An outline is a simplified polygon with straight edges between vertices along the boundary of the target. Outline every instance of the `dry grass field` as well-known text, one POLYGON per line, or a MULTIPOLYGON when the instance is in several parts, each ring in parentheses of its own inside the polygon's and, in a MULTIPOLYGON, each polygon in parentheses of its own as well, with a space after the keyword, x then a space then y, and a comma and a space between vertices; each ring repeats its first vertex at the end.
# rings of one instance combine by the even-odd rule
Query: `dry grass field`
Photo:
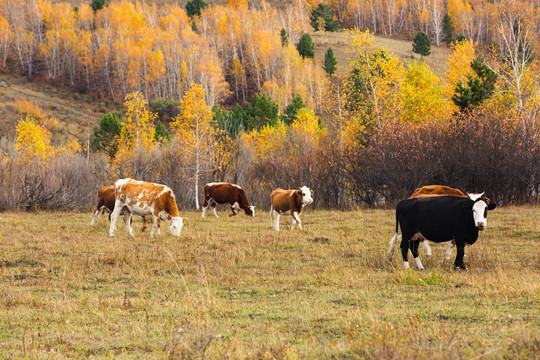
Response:
MULTIPOLYGON (((343 70, 348 70, 351 56, 349 52, 350 36, 347 32, 328 32, 324 33, 318 32, 311 33, 315 48, 315 56, 322 61, 328 48, 331 47, 333 51, 339 67, 343 70)), ((412 52, 412 41, 379 36, 375 36, 374 39, 376 45, 398 56, 401 62, 405 64, 420 59, 420 55, 416 54, 412 52)), ((424 57, 424 61, 428 64, 436 75, 440 77, 444 76, 448 67, 447 65, 448 57, 452 51, 450 48, 442 46, 438 48, 435 44, 431 44, 431 55, 424 57)))
POLYGON ((291 231, 283 219, 280 233, 272 231, 269 213, 259 212, 254 220, 242 215, 232 219, 222 207, 220 218, 200 219, 200 213, 183 212, 189 219, 180 238, 172 237, 165 225, 161 236, 150 240, 141 231, 140 217, 134 223, 136 238, 128 238, 121 223, 114 238, 107 237, 108 223, 106 216, 100 217, 96 228, 90 228, 91 213, 3 213, 0 219, 0 353, 3 358, 166 358, 179 359, 270 358, 479 359, 538 359, 540 352, 540 207, 499 207, 489 215, 488 226, 476 244, 466 249, 468 272, 452 271, 452 260, 443 260, 447 244, 434 244, 432 259, 421 255, 426 271, 404 270, 398 256, 390 263, 384 258, 394 227, 394 212, 390 210, 326 211, 307 209, 303 215, 304 231, 291 231))

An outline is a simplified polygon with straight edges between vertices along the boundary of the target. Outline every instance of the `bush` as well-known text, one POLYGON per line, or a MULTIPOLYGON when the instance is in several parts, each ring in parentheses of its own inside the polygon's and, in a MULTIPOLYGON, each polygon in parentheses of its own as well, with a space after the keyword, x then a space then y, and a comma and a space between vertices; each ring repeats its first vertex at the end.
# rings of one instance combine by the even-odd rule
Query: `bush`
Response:
POLYGON ((96 157, 86 158, 83 154, 73 153, 60 154, 45 163, 38 160, 27 161, 20 158, 12 145, 5 142, 1 145, 6 154, 0 162, 0 211, 11 210, 60 210, 85 210, 94 206, 95 197, 99 188, 106 183, 113 183, 112 179, 107 176, 106 165, 107 159, 103 157, 96 157))
POLYGON ((540 185, 540 141, 534 135, 524 131, 520 124, 514 120, 504 119, 480 113, 472 113, 454 119, 450 126, 431 124, 416 126, 401 126, 377 135, 370 148, 364 148, 348 151, 346 168, 350 193, 358 200, 374 206, 380 198, 393 202, 406 198, 418 187, 431 184, 447 185, 469 192, 485 192, 499 202, 507 203, 523 203, 537 200, 540 185))

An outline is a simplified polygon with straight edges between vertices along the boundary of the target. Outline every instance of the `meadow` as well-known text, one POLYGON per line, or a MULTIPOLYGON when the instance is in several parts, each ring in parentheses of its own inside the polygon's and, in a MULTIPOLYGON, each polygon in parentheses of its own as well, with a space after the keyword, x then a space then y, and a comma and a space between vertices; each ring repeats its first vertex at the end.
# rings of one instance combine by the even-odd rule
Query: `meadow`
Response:
POLYGON ((219 219, 209 215, 203 220, 197 212, 182 212, 188 219, 180 238, 173 237, 164 225, 161 235, 150 240, 141 231, 142 222, 138 216, 134 220, 135 239, 129 238, 121 222, 114 238, 107 237, 108 219, 101 215, 95 228, 90 228, 91 213, 51 212, 6 212, 0 218, 0 352, 3 358, 208 358, 212 359, 241 358, 437 359, 538 358, 540 351, 540 206, 498 207, 488 218, 488 227, 473 246, 466 248, 466 263, 470 272, 452 271, 452 260, 443 259, 447 244, 432 244, 433 256, 429 259, 421 253, 426 271, 403 270, 400 255, 390 262, 384 257, 395 226, 394 210, 325 211, 307 208, 302 216, 304 231, 290 230, 290 218, 282 218, 281 232, 274 232, 268 211, 258 211, 254 220, 242 214, 232 218, 222 206, 219 219))

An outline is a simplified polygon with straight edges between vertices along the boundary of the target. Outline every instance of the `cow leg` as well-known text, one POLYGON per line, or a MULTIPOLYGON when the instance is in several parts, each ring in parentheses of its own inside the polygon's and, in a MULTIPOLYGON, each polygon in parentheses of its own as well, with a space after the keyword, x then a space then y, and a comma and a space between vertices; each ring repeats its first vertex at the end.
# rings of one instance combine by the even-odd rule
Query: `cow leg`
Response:
POLYGON ((426 256, 430 256, 432 255, 432 251, 430 246, 428 242, 425 238, 422 238, 420 241, 420 243, 424 251, 426 256))
POLYGON ((463 260, 464 254, 465 243, 464 242, 457 239, 456 238, 456 243, 457 251, 456 258, 454 264, 454 269, 457 270, 461 270, 468 271, 468 270, 465 265, 463 260))
POLYGON ((157 219, 157 226, 156 235, 160 235, 160 222, 161 220, 158 216, 157 219))
POLYGON ((153 234, 157 231, 159 235, 160 231, 159 227, 160 229, 159 217, 155 215, 153 217, 153 225, 149 234, 149 238, 152 238, 153 234))
POLYGON ((111 221, 110 226, 109 235, 111 238, 114 234, 114 230, 116 230, 115 224, 124 205, 120 200, 116 200, 114 210, 111 215, 110 220, 111 221))
POLYGON ((239 205, 236 201, 234 204, 230 205, 231 206, 232 214, 228 216, 236 216, 239 212, 240 210, 239 205))
POLYGON ((419 270, 423 270, 424 268, 419 257, 418 250, 420 240, 413 240, 412 243, 412 248, 411 246, 412 251, 411 251, 415 260, 416 265, 419 270))
POLYGON ((142 216, 143 222, 142 232, 144 232, 147 228, 148 224, 147 226, 147 220, 146 216, 142 216))
POLYGON ((402 233, 401 246, 400 244, 402 255, 402 257, 404 262, 404 266, 405 270, 410 268, 407 256, 408 256, 409 247, 409 243, 412 237, 412 234, 408 234, 402 233))
POLYGON ((98 215, 103 211, 104 206, 102 207, 97 209, 94 213, 93 218, 90 224, 90 226, 94 226, 98 215))
POLYGON ((217 202, 216 202, 212 200, 211 206, 214 214, 216 218, 220 218, 219 217, 217 213, 217 202))
POLYGON ((303 230, 302 229, 301 221, 297 212, 293 212, 292 215, 293 220, 292 221, 292 230, 294 227, 295 220, 298 225, 299 229, 303 230))
POLYGON ((274 210, 272 213, 272 215, 274 222, 273 229, 277 231, 279 231, 279 220, 280 216, 278 212, 274 210))
POLYGON ((452 240, 450 243, 448 248, 445 253, 445 257, 446 259, 450 259, 452 249, 455 245, 455 240, 452 240))
POLYGON ((209 205, 208 201, 205 196, 205 198, 203 203, 202 212, 202 218, 206 217, 205 216, 206 209, 207 209, 209 205))
POLYGON ((125 225, 128 235, 134 237, 133 231, 131 225, 132 217, 132 213, 129 209, 125 208, 124 213, 124 219, 125 225))

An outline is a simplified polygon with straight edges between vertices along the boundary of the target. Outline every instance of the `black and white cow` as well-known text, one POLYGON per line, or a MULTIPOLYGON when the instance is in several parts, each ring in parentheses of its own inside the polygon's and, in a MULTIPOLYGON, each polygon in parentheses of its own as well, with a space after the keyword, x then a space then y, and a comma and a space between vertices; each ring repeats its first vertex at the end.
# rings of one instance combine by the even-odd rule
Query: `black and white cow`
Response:
POLYGON ((482 197, 482 193, 475 198, 464 198, 452 196, 407 199, 399 202, 396 208, 396 232, 390 243, 390 248, 388 254, 390 260, 392 257, 399 238, 398 230, 400 226, 402 232, 401 241, 401 250, 405 269, 410 268, 407 257, 409 246, 419 270, 424 269, 418 255, 418 249, 420 236, 434 242, 444 242, 455 239, 457 250, 457 254, 453 268, 466 270, 463 260, 465 245, 471 245, 477 240, 479 230, 483 230, 487 225, 487 211, 495 208, 496 204, 490 203, 486 197, 482 197))

